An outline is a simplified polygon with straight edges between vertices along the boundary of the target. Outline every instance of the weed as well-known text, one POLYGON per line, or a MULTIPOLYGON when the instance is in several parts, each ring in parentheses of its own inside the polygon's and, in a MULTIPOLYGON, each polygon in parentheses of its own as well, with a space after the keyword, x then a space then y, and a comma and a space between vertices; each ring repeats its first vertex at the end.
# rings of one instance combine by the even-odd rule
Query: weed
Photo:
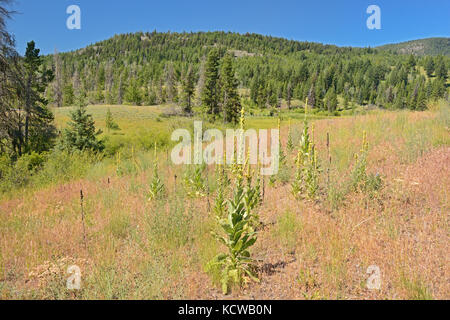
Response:
MULTIPOLYGON (((253 227, 257 222, 257 217, 252 211, 259 202, 259 196, 256 191, 251 185, 251 176, 249 166, 246 176, 248 185, 244 188, 244 176, 245 164, 235 164, 234 171, 236 177, 235 190, 233 197, 228 200, 228 210, 226 218, 217 217, 218 223, 224 232, 223 236, 213 232, 214 237, 227 248, 227 253, 221 253, 208 263, 206 270, 213 274, 220 270, 220 281, 223 293, 227 294, 231 286, 235 285, 240 286, 244 285, 250 281, 259 281, 254 271, 254 262, 250 254, 249 248, 254 245, 257 239, 257 233, 253 227)), ((243 108, 241 114, 241 128, 243 128, 245 119, 243 108)))
POLYGON ((380 174, 367 174, 367 160, 368 156, 369 146, 367 139, 367 134, 365 130, 363 133, 363 142, 362 147, 359 154, 355 154, 355 164, 352 171, 351 175, 351 179, 350 186, 353 191, 358 192, 366 192, 370 193, 381 189, 383 183, 380 174))
POLYGON ((207 193, 207 190, 204 177, 203 176, 206 167, 204 163, 200 165, 190 165, 185 172, 183 179, 184 188, 187 195, 192 198, 196 198, 205 197, 207 193))
POLYGON ((164 197, 166 192, 165 191, 165 187, 161 180, 159 176, 158 170, 157 157, 157 149, 156 144, 155 142, 154 157, 154 161, 153 176, 152 181, 150 185, 149 195, 148 198, 150 201, 156 199, 160 199, 164 197))
MULTIPOLYGON (((295 163, 296 163, 296 173, 294 181, 292 185, 292 193, 295 198, 299 199, 303 198, 316 199, 319 189, 319 178, 321 171, 320 167, 318 163, 316 148, 314 142, 314 125, 312 128, 312 133, 313 137, 311 138, 309 134, 309 124, 307 118, 307 111, 305 111, 304 127, 302 135, 300 139, 299 151, 298 151, 295 163)), ((306 109, 307 107, 307 101, 306 103, 306 109)))

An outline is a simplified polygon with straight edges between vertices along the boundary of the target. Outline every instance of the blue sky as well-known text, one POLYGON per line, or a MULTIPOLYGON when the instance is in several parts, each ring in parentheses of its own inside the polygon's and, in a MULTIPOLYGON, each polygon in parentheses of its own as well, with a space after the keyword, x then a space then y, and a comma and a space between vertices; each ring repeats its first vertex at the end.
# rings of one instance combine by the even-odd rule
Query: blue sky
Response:
POLYGON ((51 53, 56 49, 61 52, 72 50, 109 38, 115 34, 140 31, 206 31, 223 30, 243 33, 250 32, 283 37, 289 39, 326 43, 349 46, 373 46, 427 37, 450 36, 450 0, 444 0, 306 0, 220 0, 129 0, 125 1, 111 0, 16 0, 15 10, 20 11, 9 24, 10 31, 15 34, 18 50, 23 53, 27 41, 34 40, 43 53, 51 53), (67 30, 66 25, 67 17, 66 8, 73 4, 80 6, 82 26, 81 30, 67 30), (366 26, 366 21, 369 16, 366 12, 367 7, 373 4, 381 8, 381 30, 369 30, 366 26))

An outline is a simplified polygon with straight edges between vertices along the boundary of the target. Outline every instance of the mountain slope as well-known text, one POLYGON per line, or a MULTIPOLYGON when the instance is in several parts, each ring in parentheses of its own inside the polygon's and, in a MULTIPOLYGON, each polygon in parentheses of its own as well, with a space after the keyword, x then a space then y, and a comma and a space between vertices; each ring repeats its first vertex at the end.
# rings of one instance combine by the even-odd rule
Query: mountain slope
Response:
POLYGON ((377 48, 383 50, 388 50, 400 54, 428 55, 443 55, 450 56, 450 38, 425 38, 427 39, 422 39, 399 43, 395 44, 384 45, 377 48))
MULTIPOLYGON (((196 105, 202 106, 202 90, 205 82, 206 58, 214 50, 220 59, 230 52, 235 56, 233 67, 240 87, 248 90, 243 97, 249 105, 263 109, 280 107, 283 99, 289 105, 292 99, 303 101, 308 97, 310 104, 319 109, 334 111, 338 103, 337 95, 343 98, 345 107, 352 103, 360 105, 375 104, 385 107, 423 109, 427 99, 442 97, 446 91, 445 84, 450 56, 432 58, 433 67, 427 78, 416 71, 419 66, 424 67, 427 61, 422 57, 415 59, 399 54, 391 54, 381 49, 342 47, 309 42, 302 42, 255 34, 244 34, 221 32, 175 33, 139 32, 130 34, 122 34, 75 51, 45 57, 46 65, 57 72, 54 83, 47 89, 46 98, 55 105, 73 105, 75 96, 81 94, 86 95, 90 104, 122 104, 149 105, 169 103, 183 104, 184 94, 181 89, 186 74, 191 70, 194 76, 192 80, 197 86, 196 105), (430 78, 436 71, 437 82, 430 78)), ((221 61, 215 61, 216 67, 221 68, 221 61)), ((434 45, 436 51, 443 45, 434 45)))

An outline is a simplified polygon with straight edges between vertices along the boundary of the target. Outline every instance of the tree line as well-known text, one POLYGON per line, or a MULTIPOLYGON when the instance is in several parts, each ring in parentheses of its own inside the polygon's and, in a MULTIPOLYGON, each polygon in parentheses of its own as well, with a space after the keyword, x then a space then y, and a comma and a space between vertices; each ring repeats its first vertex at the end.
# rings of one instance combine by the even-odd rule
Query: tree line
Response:
MULTIPOLYGON (((162 33, 153 32, 120 35, 73 52, 46 56, 46 64, 58 72, 56 78, 46 91, 46 98, 56 106, 72 105, 78 93, 83 92, 91 104, 118 104, 151 105, 170 103, 180 104, 190 113, 192 106, 204 107, 206 101, 203 92, 206 87, 221 84, 214 69, 208 70, 206 64, 231 56, 237 87, 241 92, 240 99, 247 99, 251 105, 261 109, 285 106, 291 109, 293 100, 304 100, 307 96, 313 107, 332 112, 339 106, 346 108, 349 104, 374 105, 391 109, 408 108, 414 110, 423 110, 429 100, 443 98, 448 92, 446 84, 450 64, 448 56, 406 56, 370 48, 340 48, 334 46, 288 40, 261 35, 218 32, 178 33, 162 33)), ((216 97, 212 97, 209 113, 215 113, 218 106, 217 96, 222 89, 216 88, 216 97)))

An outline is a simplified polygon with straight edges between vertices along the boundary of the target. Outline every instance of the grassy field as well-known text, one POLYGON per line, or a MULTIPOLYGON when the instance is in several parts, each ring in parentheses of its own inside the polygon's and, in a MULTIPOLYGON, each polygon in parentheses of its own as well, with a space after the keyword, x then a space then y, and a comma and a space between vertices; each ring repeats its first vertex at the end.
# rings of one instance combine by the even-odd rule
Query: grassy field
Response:
MULTIPOLYGON (((375 111, 360 115, 335 118, 313 118, 315 142, 322 171, 318 196, 315 200, 296 200, 290 192, 295 169, 296 150, 284 150, 287 159, 276 180, 271 183, 265 178, 264 200, 258 211, 263 226, 251 253, 257 262, 260 282, 237 288, 225 297, 216 283, 216 278, 205 273, 205 266, 222 248, 210 234, 217 228, 214 215, 209 208, 216 195, 217 181, 214 167, 207 168, 204 177, 208 192, 204 197, 190 198, 181 182, 186 169, 169 162, 170 134, 175 128, 192 128, 192 118, 170 117, 171 106, 148 107, 109 106, 120 131, 108 132, 105 128, 106 106, 89 106, 98 127, 104 131, 107 157, 95 161, 81 154, 70 159, 55 158, 24 188, 5 194, 0 202, 0 299, 208 299, 225 298, 248 299, 448 299, 450 272, 448 263, 450 166, 450 109, 447 103, 441 103, 424 112, 399 111, 395 112, 375 111), (382 187, 366 192, 356 192, 350 188, 355 155, 361 148, 364 130, 369 144, 367 171, 382 177, 382 187), (149 200, 149 188, 153 175, 153 142, 160 145, 157 157, 159 172, 168 196, 158 200, 149 200), (67 266, 76 264, 81 269, 82 288, 78 291, 66 290, 67 266), (381 290, 367 290, 367 268, 372 265, 381 268, 381 290), (328 132, 330 136, 330 163, 326 144, 328 132)), ((291 117, 291 137, 296 144, 301 135, 303 114, 282 114, 282 146, 287 147, 288 121, 291 117)), ((277 128, 277 118, 259 116, 246 119, 249 128, 277 128)), ((55 110, 57 127, 63 129, 68 119, 69 107, 55 110)))

